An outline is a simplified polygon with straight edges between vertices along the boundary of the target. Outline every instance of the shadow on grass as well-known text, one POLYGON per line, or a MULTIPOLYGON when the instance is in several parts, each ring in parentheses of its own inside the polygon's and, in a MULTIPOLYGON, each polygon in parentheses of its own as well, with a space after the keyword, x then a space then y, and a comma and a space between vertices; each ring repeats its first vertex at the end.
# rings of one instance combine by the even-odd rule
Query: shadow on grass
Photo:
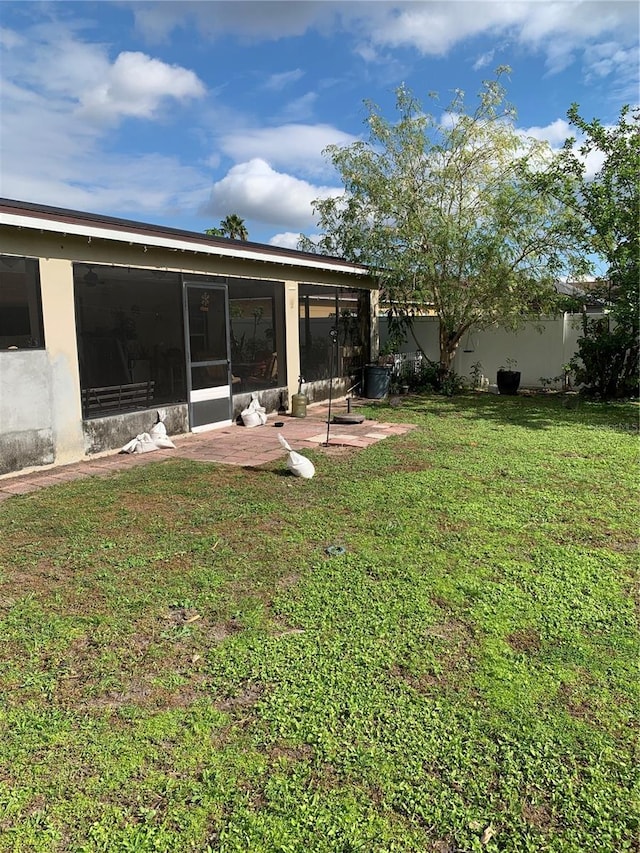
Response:
MULTIPOLYGON (((290 470, 285 467, 281 468, 274 468, 272 467, 251 465, 240 466, 244 472, 249 472, 259 478, 264 479, 270 478, 274 476, 294 479, 294 476, 290 470)), ((271 466, 275 463, 269 463, 269 466, 271 466)))
POLYGON ((440 417, 460 417, 493 421, 505 425, 515 425, 532 429, 552 429, 564 425, 583 424, 630 434, 638 434, 640 406, 637 402, 619 402, 605 403, 588 400, 576 394, 545 394, 525 391, 513 396, 503 396, 480 392, 469 392, 452 397, 427 394, 413 394, 385 401, 366 401, 365 405, 377 420, 390 419, 401 422, 409 413, 417 418, 429 415, 440 417))

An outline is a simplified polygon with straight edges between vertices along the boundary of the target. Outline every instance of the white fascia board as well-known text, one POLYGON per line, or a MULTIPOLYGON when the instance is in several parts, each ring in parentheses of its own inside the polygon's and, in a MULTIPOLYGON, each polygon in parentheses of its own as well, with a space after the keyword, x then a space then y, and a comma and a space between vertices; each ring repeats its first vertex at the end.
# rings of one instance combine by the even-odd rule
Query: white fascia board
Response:
POLYGON ((124 230, 115 230, 103 227, 70 223, 13 214, 1 214, 0 224, 45 231, 154 247, 233 258, 299 267, 328 270, 356 275, 367 275, 368 271, 363 267, 355 267, 338 262, 329 264, 321 261, 322 256, 318 256, 318 260, 307 258, 301 259, 271 254, 257 250, 238 249, 223 247, 171 238, 165 238, 153 235, 144 235, 124 230))

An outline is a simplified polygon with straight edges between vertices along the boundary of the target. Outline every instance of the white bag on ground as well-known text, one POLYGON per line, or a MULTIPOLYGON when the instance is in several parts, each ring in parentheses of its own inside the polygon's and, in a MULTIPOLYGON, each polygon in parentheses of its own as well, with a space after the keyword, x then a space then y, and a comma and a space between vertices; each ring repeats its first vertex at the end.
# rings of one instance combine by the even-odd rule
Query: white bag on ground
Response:
POLYGON ((164 437, 151 437, 157 449, 170 449, 175 448, 175 444, 165 435, 164 437))
POLYGON ((315 469, 313 463, 308 459, 302 455, 292 450, 288 443, 280 433, 278 436, 280 442, 284 449, 288 451, 289 455, 287 461, 287 468, 295 475, 307 479, 311 479, 315 473, 315 469))
POLYGON ((138 435, 124 446, 121 449, 120 453, 144 453, 165 448, 175 448, 175 444, 168 438, 165 426, 161 418, 164 410, 158 410, 158 420, 151 429, 149 433, 143 433, 138 435))
POLYGON ((254 392, 248 407, 241 412, 241 417, 244 427, 253 427, 266 424, 267 420, 266 409, 260 405, 257 393, 254 392))
POLYGON ((167 436, 166 428, 163 422, 159 421, 153 426, 149 432, 149 434, 153 439, 160 438, 166 438, 167 436))
POLYGON ((162 421, 158 421, 151 429, 149 434, 151 439, 155 442, 156 447, 160 449, 165 448, 175 448, 174 444, 167 435, 166 428, 162 421))
POLYGON ((149 433, 142 433, 122 448, 121 452, 134 453, 144 453, 154 451, 158 449, 155 442, 151 437, 149 433))

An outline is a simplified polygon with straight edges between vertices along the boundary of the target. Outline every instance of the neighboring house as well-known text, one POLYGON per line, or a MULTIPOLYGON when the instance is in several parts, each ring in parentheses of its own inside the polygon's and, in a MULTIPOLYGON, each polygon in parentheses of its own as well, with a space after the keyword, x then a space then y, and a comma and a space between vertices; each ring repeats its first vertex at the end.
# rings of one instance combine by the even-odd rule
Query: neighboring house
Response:
POLYGON ((575 306, 574 311, 590 314, 600 314, 607 307, 606 302, 593 292, 596 287, 600 285, 600 280, 590 279, 586 279, 574 282, 566 281, 562 281, 556 282, 555 288, 557 293, 562 296, 568 297, 575 301, 575 306))
POLYGON ((377 289, 364 267, 333 258, 97 215, 0 198, 0 474, 47 464, 73 462, 99 452, 117 449, 154 423, 156 409, 163 409, 168 433, 200 431, 231 424, 256 391, 269 411, 288 406, 302 374, 309 399, 322 400, 327 394, 330 364, 334 365, 334 390, 345 391, 358 369, 377 351, 377 289), (328 333, 337 328, 337 345, 328 333))

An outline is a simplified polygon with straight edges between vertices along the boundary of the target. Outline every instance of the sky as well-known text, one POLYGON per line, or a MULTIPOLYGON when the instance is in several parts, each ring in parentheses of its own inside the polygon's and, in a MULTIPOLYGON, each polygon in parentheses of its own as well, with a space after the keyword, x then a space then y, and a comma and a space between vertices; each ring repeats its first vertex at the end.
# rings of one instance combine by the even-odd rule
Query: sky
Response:
POLYGON ((327 145, 367 140, 365 100, 375 103, 386 118, 394 120, 396 88, 404 84, 430 112, 445 111, 455 89, 463 89, 470 109, 484 80, 492 78, 498 65, 508 65, 507 96, 517 111, 517 128, 558 148, 573 132, 565 114, 574 101, 585 118, 615 124, 622 104, 639 104, 639 4, 633 0, 526 0, 425 2, 258 0, 150 2, 40 2, 2 0, 0 7, 0 196, 201 232, 233 213, 244 219, 250 241, 295 248, 300 234, 317 234, 312 200, 342 193, 341 182, 323 151, 327 145))

